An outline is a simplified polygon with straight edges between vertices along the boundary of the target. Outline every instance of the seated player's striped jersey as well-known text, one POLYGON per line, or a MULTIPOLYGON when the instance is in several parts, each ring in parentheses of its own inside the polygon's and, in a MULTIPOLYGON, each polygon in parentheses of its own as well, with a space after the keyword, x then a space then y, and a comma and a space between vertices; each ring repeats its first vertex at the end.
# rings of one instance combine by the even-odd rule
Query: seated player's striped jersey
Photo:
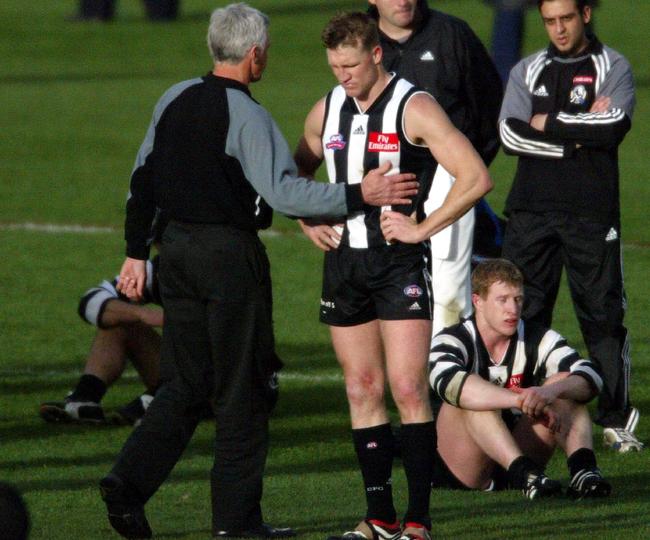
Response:
MULTIPOLYGON (((88 323, 101 328, 101 316, 108 301, 114 299, 118 299, 129 302, 128 298, 116 289, 119 276, 117 276, 111 281, 105 280, 95 287, 88 289, 81 298, 78 307, 78 313, 81 318, 88 323)), ((142 303, 154 303, 160 305, 162 304, 159 291, 158 280, 159 257, 157 256, 150 260, 146 261, 146 266, 147 280, 145 286, 142 303)))
MULTIPOLYGON (((417 222, 425 218, 423 204, 428 194, 438 164, 426 145, 415 144, 407 137, 404 127, 404 110, 413 95, 424 92, 403 79, 393 76, 390 82, 369 108, 363 112, 354 98, 347 96, 342 86, 335 87, 327 96, 322 138, 323 153, 330 182, 335 183, 358 184, 369 171, 390 162, 392 167, 388 174, 414 172, 419 183, 419 189, 411 204, 396 206, 392 209, 409 216, 415 211, 417 222)), ((382 208, 366 205, 364 210, 347 216, 341 240, 342 245, 362 249, 387 245, 379 226, 382 208)))
POLYGON ((429 360, 430 380, 431 387, 440 398, 457 407, 464 383, 469 374, 474 373, 498 386, 506 388, 539 386, 549 377, 560 372, 567 372, 584 377, 596 393, 601 391, 603 383, 597 368, 590 360, 582 359, 578 353, 570 347, 562 336, 553 330, 520 321, 516 332, 511 338, 506 354, 500 362, 492 360, 487 352, 473 317, 443 330, 435 336, 432 342, 429 360))

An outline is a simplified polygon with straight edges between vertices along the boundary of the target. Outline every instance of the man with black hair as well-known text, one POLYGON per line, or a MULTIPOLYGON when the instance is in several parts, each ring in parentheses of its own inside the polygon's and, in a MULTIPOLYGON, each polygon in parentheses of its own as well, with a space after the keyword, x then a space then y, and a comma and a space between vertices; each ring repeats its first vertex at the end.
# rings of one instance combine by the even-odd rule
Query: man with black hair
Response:
POLYGON ((630 365, 628 332, 623 323, 627 300, 623 284, 619 190, 618 148, 630 128, 635 102, 634 82, 630 65, 622 55, 599 41, 588 29, 592 14, 588 0, 538 0, 539 11, 550 41, 549 46, 524 59, 512 70, 500 116, 500 133, 505 152, 518 156, 518 168, 505 206, 509 219, 502 253, 522 270, 526 295, 523 316, 527 320, 550 326, 563 268, 566 272, 576 314, 590 358, 598 364, 603 376, 604 388, 599 398, 596 422, 602 426, 605 444, 618 452, 639 451, 645 446, 633 435, 639 418, 639 411, 631 406, 629 393, 630 365))

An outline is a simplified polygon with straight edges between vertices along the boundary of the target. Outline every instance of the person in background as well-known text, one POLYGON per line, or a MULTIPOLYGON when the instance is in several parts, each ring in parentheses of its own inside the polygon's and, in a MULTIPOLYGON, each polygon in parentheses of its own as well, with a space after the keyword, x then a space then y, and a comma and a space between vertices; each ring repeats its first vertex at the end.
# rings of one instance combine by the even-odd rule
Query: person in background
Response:
POLYGON ((602 425, 605 445, 619 452, 640 451, 645 447, 634 435, 640 412, 630 403, 630 348, 628 332, 623 323, 627 303, 623 281, 619 181, 618 148, 630 128, 635 104, 634 80, 629 62, 619 53, 599 41, 588 29, 593 12, 587 0, 538 0, 539 12, 550 41, 548 47, 523 59, 511 72, 499 120, 501 140, 506 153, 518 156, 517 171, 507 198, 505 212, 509 218, 503 245, 503 256, 515 263, 524 275, 525 300, 523 319, 550 327, 563 269, 566 270, 572 300, 589 357, 599 366, 604 382, 595 423, 602 425))
MULTIPOLYGON (((81 21, 90 21, 95 20, 107 22, 113 20, 115 13, 116 0, 80 0, 77 14, 70 19, 81 21)), ((178 13, 180 0, 144 0, 144 4, 147 17, 153 21, 161 21, 176 20, 178 13)))

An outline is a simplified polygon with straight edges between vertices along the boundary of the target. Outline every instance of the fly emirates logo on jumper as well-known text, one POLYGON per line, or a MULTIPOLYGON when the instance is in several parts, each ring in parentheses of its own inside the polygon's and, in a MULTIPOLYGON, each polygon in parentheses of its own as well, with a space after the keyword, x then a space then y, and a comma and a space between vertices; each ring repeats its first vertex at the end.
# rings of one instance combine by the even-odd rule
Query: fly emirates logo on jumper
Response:
POLYGON ((399 141, 397 133, 392 133, 370 132, 368 138, 368 152, 399 152, 399 141))

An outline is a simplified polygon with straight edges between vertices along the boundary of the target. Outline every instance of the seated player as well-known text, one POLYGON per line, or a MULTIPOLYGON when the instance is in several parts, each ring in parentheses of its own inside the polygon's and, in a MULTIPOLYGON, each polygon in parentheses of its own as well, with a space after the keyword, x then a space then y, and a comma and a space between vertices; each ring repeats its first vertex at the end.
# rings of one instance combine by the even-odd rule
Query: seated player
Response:
POLYGON ((610 494, 611 486, 601 475, 593 450, 591 420, 586 405, 602 389, 602 380, 594 364, 578 355, 556 331, 524 323, 520 318, 523 299, 523 276, 511 262, 501 259, 488 259, 478 264, 472 275, 472 300, 475 311, 474 316, 442 331, 433 339, 430 360, 430 384, 443 402, 436 421, 438 458, 432 486, 485 490, 507 487, 519 489, 530 499, 555 495, 561 491, 561 483, 544 475, 544 468, 558 446, 566 453, 570 479, 567 494, 572 498, 603 497, 610 494))
POLYGON ((147 264, 147 274, 150 278, 146 288, 146 294, 142 303, 133 303, 116 290, 117 277, 111 281, 105 280, 97 286, 90 289, 82 296, 78 309, 79 317, 98 328, 86 361, 84 371, 75 388, 62 402, 43 402, 38 413, 47 422, 103 423, 136 424, 144 414, 154 395, 159 383, 159 372, 161 337, 153 328, 163 326, 163 310, 141 304, 153 303, 160 305, 161 301, 158 292, 158 258, 156 257, 147 264), (147 391, 109 415, 105 414, 100 402, 108 388, 121 376, 127 366, 127 360, 131 361, 145 385, 147 391))

